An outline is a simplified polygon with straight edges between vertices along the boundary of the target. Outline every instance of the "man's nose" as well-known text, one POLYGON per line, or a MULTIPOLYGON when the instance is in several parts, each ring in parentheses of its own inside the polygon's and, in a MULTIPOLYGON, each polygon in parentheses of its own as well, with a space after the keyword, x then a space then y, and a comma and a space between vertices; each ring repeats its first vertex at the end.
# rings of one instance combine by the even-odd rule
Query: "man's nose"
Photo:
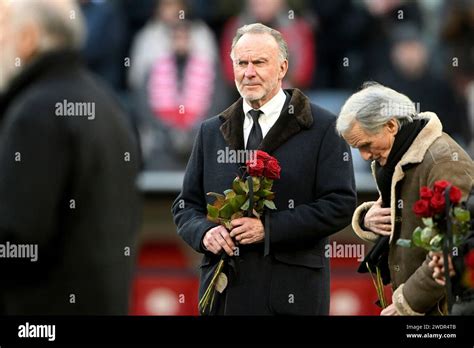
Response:
POLYGON ((253 64, 250 62, 247 67, 245 71, 245 77, 251 77, 256 75, 256 74, 253 64))
POLYGON ((369 152, 365 150, 359 150, 360 153, 362 158, 367 161, 368 159, 369 161, 372 157, 372 154, 369 152))

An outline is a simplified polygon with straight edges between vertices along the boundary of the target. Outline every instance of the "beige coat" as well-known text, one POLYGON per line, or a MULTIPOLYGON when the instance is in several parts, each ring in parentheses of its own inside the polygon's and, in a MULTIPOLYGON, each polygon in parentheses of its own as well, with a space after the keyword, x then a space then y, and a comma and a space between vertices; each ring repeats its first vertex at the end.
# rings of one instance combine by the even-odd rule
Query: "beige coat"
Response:
MULTIPOLYGON (((391 212, 392 232, 390 240, 390 248, 388 261, 394 294, 392 299, 399 314, 408 315, 443 314, 445 289, 434 281, 428 265, 427 252, 420 248, 405 248, 395 244, 399 238, 410 239, 415 228, 422 225, 422 221, 412 211, 413 204, 419 199, 419 189, 422 185, 431 187, 435 181, 444 179, 451 182, 462 190, 464 200, 474 184, 474 164, 469 156, 453 139, 443 132, 441 123, 434 113, 426 112, 419 115, 429 120, 395 168, 391 186, 391 212)), ((366 202, 358 207, 353 216, 352 225, 355 232, 362 239, 374 242, 380 235, 363 229, 360 220, 363 212, 369 209, 376 202, 366 202)), ((375 163, 372 163, 372 171, 374 175, 375 163)))

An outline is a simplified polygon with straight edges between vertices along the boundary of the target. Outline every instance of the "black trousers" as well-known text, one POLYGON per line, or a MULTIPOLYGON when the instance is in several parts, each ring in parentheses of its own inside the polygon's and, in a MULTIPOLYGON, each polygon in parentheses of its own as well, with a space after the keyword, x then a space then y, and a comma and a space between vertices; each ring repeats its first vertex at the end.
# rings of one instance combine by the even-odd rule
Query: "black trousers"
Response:
POLYGON ((280 262, 271 255, 263 257, 263 245, 258 245, 240 246, 240 256, 235 258, 238 265, 238 276, 235 276, 229 269, 225 270, 229 278, 229 283, 223 294, 219 294, 214 314, 221 315, 251 315, 256 316, 263 315, 329 315, 329 295, 330 285, 329 267, 321 267, 313 268, 280 262))
POLYGON ((275 314, 270 307, 268 295, 271 282, 271 266, 272 260, 270 255, 265 257, 263 255, 264 251, 263 244, 254 244, 256 245, 239 246, 239 256, 235 258, 237 266, 235 273, 233 269, 227 269, 226 272, 229 278, 229 283, 227 288, 220 296, 218 303, 217 314, 220 315, 273 315, 275 314))

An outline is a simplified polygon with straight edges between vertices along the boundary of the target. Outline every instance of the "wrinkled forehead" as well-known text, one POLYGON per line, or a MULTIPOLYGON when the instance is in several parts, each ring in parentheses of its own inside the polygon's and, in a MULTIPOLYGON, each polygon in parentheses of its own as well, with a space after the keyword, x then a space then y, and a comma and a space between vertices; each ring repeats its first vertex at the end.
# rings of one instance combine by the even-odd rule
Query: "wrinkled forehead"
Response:
POLYGON ((343 137, 349 145, 353 147, 357 147, 361 144, 363 144, 367 142, 371 139, 372 135, 365 131, 360 125, 358 121, 354 121, 351 126, 343 135, 343 137))
POLYGON ((277 57, 279 53, 279 48, 277 43, 274 37, 269 34, 264 33, 260 34, 248 33, 242 36, 238 41, 235 46, 233 51, 234 57, 239 58, 239 57, 258 56, 265 57, 269 58, 273 56, 277 57))

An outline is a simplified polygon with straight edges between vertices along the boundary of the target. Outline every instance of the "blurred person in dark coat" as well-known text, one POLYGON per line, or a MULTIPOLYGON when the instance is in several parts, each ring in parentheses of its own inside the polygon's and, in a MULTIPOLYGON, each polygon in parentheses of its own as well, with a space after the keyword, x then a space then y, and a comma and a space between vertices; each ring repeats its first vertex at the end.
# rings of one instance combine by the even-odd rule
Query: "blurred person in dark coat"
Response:
POLYGON ((444 3, 445 9, 445 21, 443 22, 440 34, 443 43, 447 45, 448 52, 447 59, 450 63, 445 65, 446 71, 457 94, 464 103, 463 106, 467 113, 469 121, 469 125, 465 128, 469 135, 468 142, 468 152, 474 157, 474 58, 472 41, 474 41, 474 2, 466 0, 453 0, 444 3))
POLYGON ((135 186, 138 159, 136 144, 124 114, 107 90, 82 65, 77 53, 84 36, 81 13, 73 0, 20 0, 11 2, 0 0, 0 44, 2 48, 0 93, 0 276, 2 280, 0 291, 0 313, 10 315, 51 314, 126 314, 127 310, 138 213, 138 198, 135 186))
MULTIPOLYGON (((365 10, 365 17, 363 27, 366 31, 361 34, 361 39, 358 46, 361 50, 359 59, 362 59, 363 70, 365 73, 361 76, 365 81, 369 75, 371 79, 377 74, 384 71, 390 67, 390 59, 391 33, 400 26, 408 24, 415 26, 421 30, 425 25, 419 3, 414 1, 394 0, 381 0, 375 1, 369 0, 365 0, 360 2, 365 10)), ((354 81, 353 89, 361 85, 364 81, 354 81)), ((355 57, 351 59, 351 64, 354 64, 355 57)))
POLYGON ((85 0, 80 0, 80 5, 87 27, 87 34, 82 51, 86 63, 89 69, 97 74, 107 82, 112 87, 118 92, 125 87, 122 80, 125 68, 124 59, 126 55, 125 50, 127 35, 126 19, 120 7, 120 3, 116 1, 106 0, 99 1, 85 0))

